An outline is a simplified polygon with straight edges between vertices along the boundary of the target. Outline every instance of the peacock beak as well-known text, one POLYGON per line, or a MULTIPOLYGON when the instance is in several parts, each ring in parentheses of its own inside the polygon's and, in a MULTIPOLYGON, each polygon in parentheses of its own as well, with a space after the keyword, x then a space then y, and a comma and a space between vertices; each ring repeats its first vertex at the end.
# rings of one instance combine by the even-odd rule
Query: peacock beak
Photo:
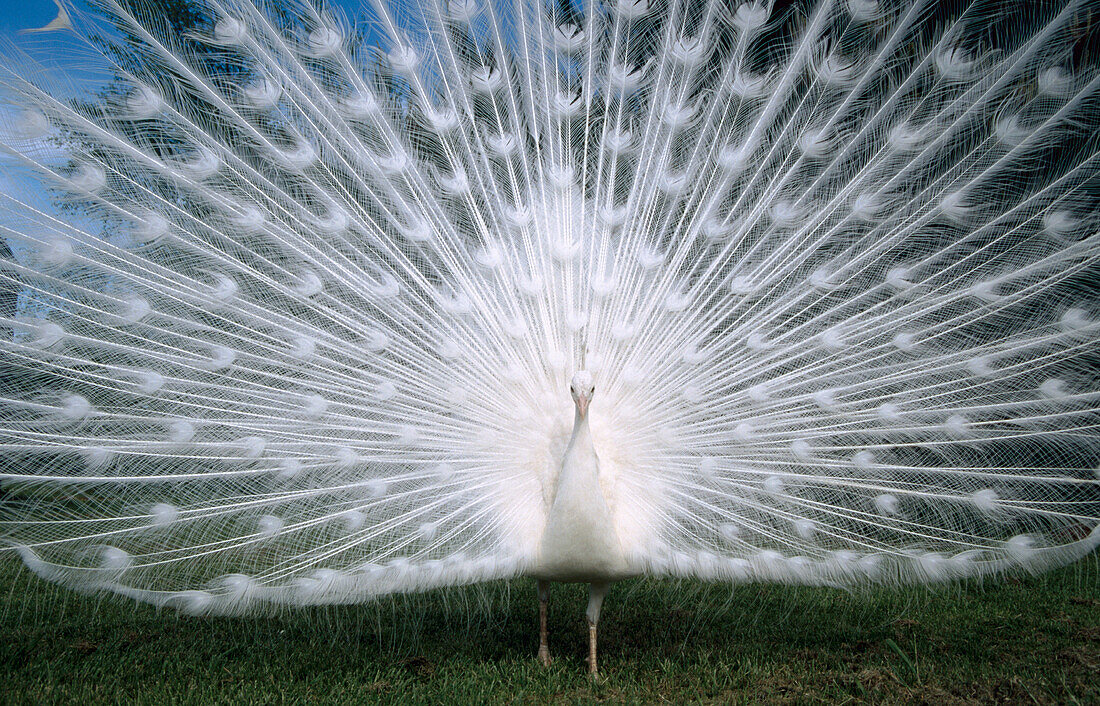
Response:
POLYGON ((590 400, 586 397, 582 395, 579 395, 576 400, 576 404, 578 412, 581 418, 585 418, 586 417, 589 404, 590 400))

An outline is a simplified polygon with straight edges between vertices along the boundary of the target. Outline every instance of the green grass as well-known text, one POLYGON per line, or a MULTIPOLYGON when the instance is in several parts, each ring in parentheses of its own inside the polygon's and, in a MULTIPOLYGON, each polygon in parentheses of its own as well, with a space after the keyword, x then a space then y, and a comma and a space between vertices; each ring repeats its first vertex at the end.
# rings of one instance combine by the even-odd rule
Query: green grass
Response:
POLYGON ((121 602, 60 592, 34 579, 11 560, 0 562, 0 703, 402 703, 1056 703, 1100 703, 1100 593, 1095 559, 1043 576, 996 583, 851 594, 839 590, 643 581, 624 582, 613 589, 601 617, 601 681, 591 681, 585 673, 584 588, 556 585, 551 601, 551 649, 556 661, 548 671, 536 663, 537 623, 533 581, 522 581, 394 599, 370 605, 293 612, 274 617, 196 619, 121 602))

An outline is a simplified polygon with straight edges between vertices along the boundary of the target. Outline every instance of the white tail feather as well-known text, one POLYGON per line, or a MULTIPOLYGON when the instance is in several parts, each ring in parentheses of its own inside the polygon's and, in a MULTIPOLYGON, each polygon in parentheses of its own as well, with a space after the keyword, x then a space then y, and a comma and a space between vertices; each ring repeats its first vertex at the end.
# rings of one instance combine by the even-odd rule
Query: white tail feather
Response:
POLYGON ((175 37, 128 2, 102 0, 103 10, 134 39, 133 56, 111 67, 129 85, 81 109, 55 96, 56 84, 4 72, 3 160, 34 191, 5 195, 1 235, 13 250, 0 272, 11 305, 0 314, 0 450, 0 536, 42 578, 196 612, 240 612, 267 605, 331 603, 522 574, 532 567, 571 426, 568 379, 585 366, 598 385, 590 416, 602 487, 632 571, 723 580, 805 583, 923 582, 1061 565, 1100 545, 1100 399, 1097 198, 1100 71, 1078 47, 1097 3, 1085 0, 1015 8, 980 0, 947 17, 936 3, 817 2, 802 16, 754 3, 621 1, 605 4, 434 2, 375 10, 371 48, 342 21, 302 2, 290 27, 247 2, 224 2, 196 36, 175 37), (46 189, 66 208, 42 207, 46 189))

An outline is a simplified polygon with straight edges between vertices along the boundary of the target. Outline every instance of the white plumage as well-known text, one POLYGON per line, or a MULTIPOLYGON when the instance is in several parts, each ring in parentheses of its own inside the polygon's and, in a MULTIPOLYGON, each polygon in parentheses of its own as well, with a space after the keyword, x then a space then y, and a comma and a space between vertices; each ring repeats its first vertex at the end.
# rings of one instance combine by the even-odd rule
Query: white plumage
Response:
POLYGON ((377 5, 365 35, 305 2, 273 16, 246 2, 219 3, 193 35, 174 36, 150 9, 102 0, 130 55, 105 54, 120 82, 88 106, 62 100, 56 78, 3 73, 5 167, 24 188, 3 196, 2 236, 11 246, 0 280, 12 296, 2 340, 0 537, 41 577, 83 590, 103 590, 199 613, 237 613, 278 605, 331 603, 521 575, 593 582, 593 629, 607 581, 636 574, 815 584, 923 582, 1063 565, 1100 544, 1098 132, 1095 2, 806 2, 789 6, 669 0, 459 2, 377 5))

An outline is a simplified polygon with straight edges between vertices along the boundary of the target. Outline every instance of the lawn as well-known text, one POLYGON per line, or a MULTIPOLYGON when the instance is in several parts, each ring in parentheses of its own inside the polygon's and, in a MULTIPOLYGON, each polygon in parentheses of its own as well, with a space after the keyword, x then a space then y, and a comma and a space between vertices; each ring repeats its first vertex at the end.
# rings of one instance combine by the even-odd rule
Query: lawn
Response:
POLYGON ((629 581, 613 588, 601 618, 601 680, 585 675, 584 587, 556 586, 551 599, 551 649, 556 661, 547 671, 536 662, 537 624, 533 581, 520 581, 399 598, 368 605, 292 612, 272 617, 198 619, 121 602, 60 592, 32 578, 13 560, 0 561, 0 703, 403 703, 1059 703, 1100 703, 1100 576, 1095 558, 1047 575, 993 583, 859 593, 756 585, 732 587, 691 582, 629 581))

